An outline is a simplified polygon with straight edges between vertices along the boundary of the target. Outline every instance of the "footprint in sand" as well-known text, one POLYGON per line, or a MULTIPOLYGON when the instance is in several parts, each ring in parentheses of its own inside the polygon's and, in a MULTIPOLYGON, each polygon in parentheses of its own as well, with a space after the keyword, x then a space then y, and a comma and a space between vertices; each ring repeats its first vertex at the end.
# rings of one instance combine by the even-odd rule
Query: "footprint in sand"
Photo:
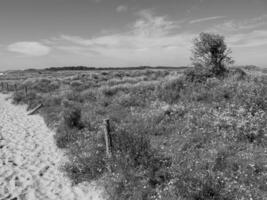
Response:
POLYGON ((3 200, 84 200, 99 200, 104 199, 101 194, 103 193, 101 189, 91 184, 81 184, 76 186, 72 186, 70 180, 64 176, 59 169, 64 159, 63 152, 57 148, 54 142, 53 135, 54 133, 48 129, 41 117, 36 115, 32 116, 27 115, 25 107, 12 105, 11 102, 6 100, 7 95, 0 94, 0 199, 3 200))

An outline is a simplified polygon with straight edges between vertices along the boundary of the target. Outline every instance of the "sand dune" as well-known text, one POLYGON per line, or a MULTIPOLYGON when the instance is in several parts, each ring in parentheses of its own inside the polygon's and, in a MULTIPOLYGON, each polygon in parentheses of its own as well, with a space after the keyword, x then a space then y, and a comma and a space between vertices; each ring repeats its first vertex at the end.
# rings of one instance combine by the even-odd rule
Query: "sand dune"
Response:
POLYGON ((58 200, 90 200, 88 199, 97 200, 103 199, 101 196, 101 190, 92 184, 81 184, 77 186, 72 186, 69 179, 67 179, 59 169, 64 159, 63 152, 55 146, 53 136, 53 132, 47 128, 42 118, 38 115, 28 116, 24 106, 16 106, 11 104, 10 101, 4 100, 8 97, 6 95, 0 94, 0 199, 3 200, 58 200))

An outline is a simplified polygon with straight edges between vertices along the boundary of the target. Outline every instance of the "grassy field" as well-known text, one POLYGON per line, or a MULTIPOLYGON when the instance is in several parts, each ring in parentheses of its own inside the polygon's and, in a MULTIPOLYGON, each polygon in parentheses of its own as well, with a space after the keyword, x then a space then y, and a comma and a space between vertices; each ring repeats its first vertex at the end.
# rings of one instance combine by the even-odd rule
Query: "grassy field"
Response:
POLYGON ((243 69, 232 69, 223 76, 218 78, 196 69, 178 70, 134 70, 90 71, 56 71, 13 72, 0 77, 0 81, 7 81, 11 84, 18 84, 18 90, 13 95, 13 102, 17 104, 27 104, 30 110, 42 102, 45 106, 39 111, 49 126, 57 131, 55 138, 58 147, 65 149, 70 160, 63 169, 75 184, 85 181, 100 180, 112 200, 150 200, 154 199, 163 200, 214 200, 253 199, 260 200, 267 199, 267 78, 266 73, 248 67, 243 69), (105 151, 105 143, 103 135, 103 119, 110 119, 112 142, 112 158, 107 157, 105 151), (26 85, 28 91, 27 96, 23 89, 26 85))

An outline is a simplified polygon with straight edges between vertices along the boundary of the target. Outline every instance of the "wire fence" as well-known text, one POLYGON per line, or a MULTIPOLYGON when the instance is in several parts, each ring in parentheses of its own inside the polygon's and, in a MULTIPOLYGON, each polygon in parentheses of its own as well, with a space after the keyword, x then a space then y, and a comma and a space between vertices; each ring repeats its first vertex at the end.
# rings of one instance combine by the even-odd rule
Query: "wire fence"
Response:
POLYGON ((21 89, 19 90, 24 89, 25 93, 27 93, 27 89, 29 89, 25 86, 24 88, 19 87, 19 84, 11 84, 7 82, 1 82, 0 85, 0 89, 3 93, 3 91, 10 92, 19 91, 17 90, 21 89))
MULTIPOLYGON (((111 158, 112 156, 112 148, 113 146, 112 141, 112 137, 110 129, 110 119, 105 119, 103 120, 104 128, 104 134, 106 150, 106 154, 108 158, 111 158)), ((17 84, 11 84, 7 82, 1 82, 0 85, 0 91, 3 92, 16 92, 21 91, 25 93, 25 96, 29 95, 28 94, 32 89, 26 86, 24 86, 17 84)), ((44 107, 44 104, 42 103, 37 106, 30 112, 27 114, 31 115, 36 113, 40 108, 44 107)), ((54 92, 66 91, 70 91, 70 89, 62 89, 53 91, 54 92)), ((111 171, 113 170, 108 165, 108 170, 111 171)), ((52 94, 52 92, 47 92, 50 94, 52 94)))
POLYGON ((57 94, 61 92, 71 92, 72 90, 71 88, 67 88, 63 89, 64 88, 58 89, 54 88, 43 90, 45 91, 40 91, 31 87, 24 85, 18 84, 18 83, 0 82, 0 92, 8 92, 6 93, 13 92, 21 92, 25 94, 25 96, 29 96, 27 95, 31 92, 36 92, 51 95, 51 96, 57 94))

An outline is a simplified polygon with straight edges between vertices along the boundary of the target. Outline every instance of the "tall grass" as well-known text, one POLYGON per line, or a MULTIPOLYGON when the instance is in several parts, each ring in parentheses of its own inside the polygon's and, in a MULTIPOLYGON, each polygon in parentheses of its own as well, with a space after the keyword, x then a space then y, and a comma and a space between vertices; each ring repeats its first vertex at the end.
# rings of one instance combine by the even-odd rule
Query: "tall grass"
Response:
POLYGON ((71 78, 59 80, 59 88, 69 88, 68 92, 61 93, 59 97, 48 94, 53 81, 48 84, 47 80, 37 81, 31 93, 27 96, 20 92, 14 93, 13 100, 17 103, 27 103, 31 108, 39 102, 45 102, 45 108, 40 111, 49 124, 56 124, 57 130, 55 138, 58 146, 67 150, 70 162, 65 165, 64 169, 74 183, 95 180, 102 180, 111 199, 118 200, 155 200, 172 200, 176 199, 191 200, 266 199, 267 186, 266 149, 267 115, 267 82, 265 76, 251 76, 239 69, 230 69, 221 76, 216 76, 210 72, 194 67, 181 76, 174 75, 170 72, 140 71, 122 72, 124 71, 75 75, 71 78), (102 122, 104 118, 109 118, 111 122, 112 146, 112 160, 105 155, 105 144, 103 136, 102 122))

